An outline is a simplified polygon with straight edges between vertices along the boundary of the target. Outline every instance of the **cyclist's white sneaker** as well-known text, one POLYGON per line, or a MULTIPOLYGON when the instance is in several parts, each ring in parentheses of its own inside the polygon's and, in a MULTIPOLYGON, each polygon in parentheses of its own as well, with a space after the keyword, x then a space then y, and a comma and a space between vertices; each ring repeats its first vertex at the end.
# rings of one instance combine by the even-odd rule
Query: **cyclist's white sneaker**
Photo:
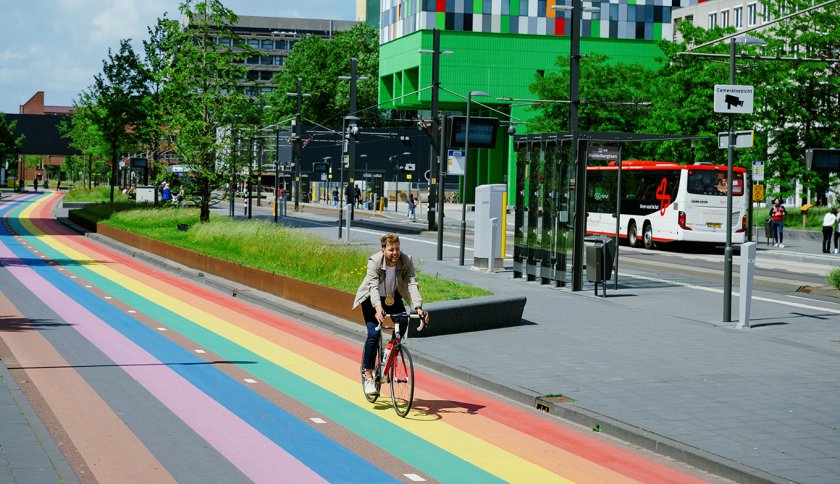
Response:
POLYGON ((379 392, 378 392, 374 383, 373 379, 369 378, 365 378, 364 383, 364 390, 365 394, 370 395, 378 395, 379 392))

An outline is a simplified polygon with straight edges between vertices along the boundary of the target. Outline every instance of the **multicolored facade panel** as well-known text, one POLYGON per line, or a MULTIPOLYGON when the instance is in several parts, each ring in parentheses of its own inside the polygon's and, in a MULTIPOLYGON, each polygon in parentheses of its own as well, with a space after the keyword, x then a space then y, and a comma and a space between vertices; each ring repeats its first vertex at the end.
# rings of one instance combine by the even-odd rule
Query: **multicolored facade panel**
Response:
MULTIPOLYGON (((452 31, 560 36, 570 36, 571 13, 567 11, 555 11, 552 7, 556 5, 569 5, 571 1, 557 0, 381 0, 380 5, 380 45, 421 30, 438 29, 452 31)), ((609 0, 605 1, 584 1, 584 7, 597 9, 597 12, 583 12, 581 36, 595 38, 647 40, 671 39, 671 9, 702 3, 703 0, 609 0)))

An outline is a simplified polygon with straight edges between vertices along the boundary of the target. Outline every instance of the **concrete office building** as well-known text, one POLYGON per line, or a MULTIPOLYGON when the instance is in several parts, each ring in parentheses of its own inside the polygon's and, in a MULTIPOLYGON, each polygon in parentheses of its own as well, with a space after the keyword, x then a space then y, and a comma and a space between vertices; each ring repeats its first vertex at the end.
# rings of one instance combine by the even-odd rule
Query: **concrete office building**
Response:
MULTIPOLYGON (((248 16, 240 16, 238 22, 231 27, 240 37, 242 42, 262 52, 245 60, 249 72, 239 85, 250 95, 269 92, 274 88, 270 81, 275 74, 281 70, 294 44, 300 39, 309 35, 317 36, 326 39, 331 39, 335 32, 348 30, 359 22, 351 21, 248 16)), ((222 38, 222 43, 231 41, 222 38)))
POLYGON ((713 0, 674 10, 673 15, 673 41, 679 42, 683 40, 677 29, 680 22, 689 22, 695 26, 710 29, 717 27, 733 27, 738 31, 748 29, 765 24, 773 20, 767 6, 755 0, 713 0))

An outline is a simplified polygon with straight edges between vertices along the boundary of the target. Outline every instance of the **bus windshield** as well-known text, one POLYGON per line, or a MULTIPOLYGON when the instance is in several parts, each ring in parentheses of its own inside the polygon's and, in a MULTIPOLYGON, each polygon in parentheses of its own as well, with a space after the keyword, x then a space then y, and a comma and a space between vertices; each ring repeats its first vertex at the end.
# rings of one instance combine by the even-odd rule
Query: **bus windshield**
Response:
MULTIPOLYGON (((726 196, 728 190, 726 176, 726 172, 709 170, 689 170, 688 177, 688 193, 700 195, 726 196)), ((733 172, 733 195, 738 196, 743 195, 744 191, 744 177, 742 172, 733 172)))

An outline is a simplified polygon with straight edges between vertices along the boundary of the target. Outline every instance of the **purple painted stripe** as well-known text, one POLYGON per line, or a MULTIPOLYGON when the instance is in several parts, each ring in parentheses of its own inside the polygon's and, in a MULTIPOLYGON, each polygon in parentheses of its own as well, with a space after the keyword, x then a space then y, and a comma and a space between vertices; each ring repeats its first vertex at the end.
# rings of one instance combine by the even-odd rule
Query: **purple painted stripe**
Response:
MULTIPOLYGON (((256 482, 325 482, 321 477, 291 455, 211 398, 197 389, 188 381, 164 365, 130 340, 50 284, 29 267, 11 266, 6 269, 49 307, 129 374, 252 480, 256 482)), ((0 243, 0 257, 17 258, 14 254, 4 245, 0 243)))

